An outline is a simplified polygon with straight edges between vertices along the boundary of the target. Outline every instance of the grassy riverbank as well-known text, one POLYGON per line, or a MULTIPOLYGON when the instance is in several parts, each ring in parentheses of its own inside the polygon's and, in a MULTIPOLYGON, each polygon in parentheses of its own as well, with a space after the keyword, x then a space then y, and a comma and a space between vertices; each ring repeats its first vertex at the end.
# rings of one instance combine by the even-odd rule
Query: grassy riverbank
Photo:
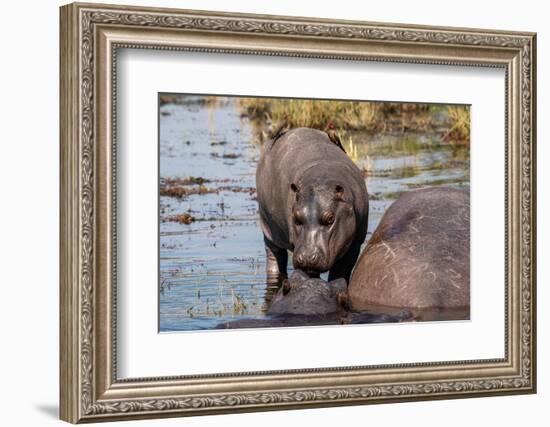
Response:
POLYGON ((468 106, 404 103, 343 101, 265 98, 239 98, 239 104, 243 115, 249 119, 261 134, 261 127, 267 123, 274 127, 286 120, 289 127, 311 127, 325 130, 331 123, 341 135, 348 135, 354 132, 384 133, 425 132, 439 131, 446 142, 454 145, 469 146, 470 134, 470 111, 468 106))

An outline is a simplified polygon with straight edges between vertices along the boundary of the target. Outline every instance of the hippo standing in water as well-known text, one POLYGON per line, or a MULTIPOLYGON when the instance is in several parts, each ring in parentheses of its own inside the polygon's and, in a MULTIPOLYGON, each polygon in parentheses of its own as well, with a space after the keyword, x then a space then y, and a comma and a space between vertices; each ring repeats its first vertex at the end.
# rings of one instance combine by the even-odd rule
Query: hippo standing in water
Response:
POLYGON ((368 219, 368 194, 362 173, 341 148, 325 132, 308 128, 299 128, 284 132, 278 132, 275 138, 267 142, 261 155, 256 172, 256 182, 260 219, 266 250, 266 265, 267 275, 285 277, 288 259, 287 250, 293 251, 293 264, 296 269, 301 269, 309 275, 318 277, 320 273, 329 271, 329 281, 341 278, 348 280, 366 235, 368 219))
POLYGON ((462 309, 462 318, 469 318, 470 290, 470 204, 469 191, 441 187, 424 189, 405 193, 388 209, 358 260, 349 285, 349 296, 352 309, 361 310, 376 306, 396 307, 413 309, 462 309))

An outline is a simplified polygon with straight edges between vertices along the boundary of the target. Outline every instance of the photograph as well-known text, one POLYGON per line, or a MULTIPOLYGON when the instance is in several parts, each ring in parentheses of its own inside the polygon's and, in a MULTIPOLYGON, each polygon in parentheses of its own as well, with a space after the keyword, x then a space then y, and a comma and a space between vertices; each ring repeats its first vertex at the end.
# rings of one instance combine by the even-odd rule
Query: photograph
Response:
POLYGON ((470 105, 367 100, 310 99, 160 92, 158 96, 159 212, 159 332, 249 328, 296 327, 381 323, 466 320, 470 319, 470 105))

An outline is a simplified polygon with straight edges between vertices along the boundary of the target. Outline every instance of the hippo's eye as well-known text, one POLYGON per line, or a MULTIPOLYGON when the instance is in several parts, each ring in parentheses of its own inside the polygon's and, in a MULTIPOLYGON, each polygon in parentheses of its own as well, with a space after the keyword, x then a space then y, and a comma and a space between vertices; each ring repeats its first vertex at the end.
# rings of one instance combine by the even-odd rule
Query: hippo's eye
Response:
POLYGON ((322 218, 321 222, 325 225, 330 225, 334 223, 335 219, 335 217, 333 213, 327 213, 323 215, 322 218))
POLYGON ((296 217, 294 217, 294 224, 297 226, 301 226, 303 224, 300 218, 296 217))

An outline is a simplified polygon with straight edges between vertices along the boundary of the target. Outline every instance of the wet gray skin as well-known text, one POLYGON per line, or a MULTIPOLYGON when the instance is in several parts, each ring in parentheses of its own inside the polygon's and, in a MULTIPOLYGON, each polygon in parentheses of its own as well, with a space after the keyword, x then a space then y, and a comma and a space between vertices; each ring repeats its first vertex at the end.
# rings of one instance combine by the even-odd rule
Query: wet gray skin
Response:
POLYGON ((285 314, 308 315, 317 315, 335 313, 343 310, 347 303, 347 282, 343 279, 338 279, 330 282, 317 278, 311 278, 305 273, 299 270, 295 270, 288 279, 284 281, 282 286, 274 297, 266 314, 285 314))
POLYGON ((311 278, 305 273, 299 270, 295 270, 288 279, 284 280, 282 285, 274 297, 269 308, 265 319, 243 319, 227 322, 223 322, 217 325, 217 329, 248 328, 282 326, 322 325, 331 324, 350 324, 396 322, 412 320, 412 313, 407 310, 402 310, 395 314, 364 312, 352 312, 348 310, 348 299, 347 284, 343 278, 328 282, 319 278, 311 278))
POLYGON ((286 276, 288 255, 287 250, 293 251, 293 268, 304 270, 309 276, 316 276, 329 270, 329 281, 341 278, 348 280, 367 232, 368 216, 368 196, 364 178, 361 172, 343 150, 330 140, 325 132, 308 128, 299 128, 288 131, 265 145, 257 167, 256 182, 260 219, 266 250, 266 270, 268 276, 286 276))
POLYGON ((375 306, 410 308, 415 312, 419 309, 464 309, 464 318, 469 318, 470 292, 470 199, 468 190, 439 187, 412 191, 404 194, 387 210, 360 257, 351 278, 349 289, 350 304, 354 310, 364 310, 375 306))

